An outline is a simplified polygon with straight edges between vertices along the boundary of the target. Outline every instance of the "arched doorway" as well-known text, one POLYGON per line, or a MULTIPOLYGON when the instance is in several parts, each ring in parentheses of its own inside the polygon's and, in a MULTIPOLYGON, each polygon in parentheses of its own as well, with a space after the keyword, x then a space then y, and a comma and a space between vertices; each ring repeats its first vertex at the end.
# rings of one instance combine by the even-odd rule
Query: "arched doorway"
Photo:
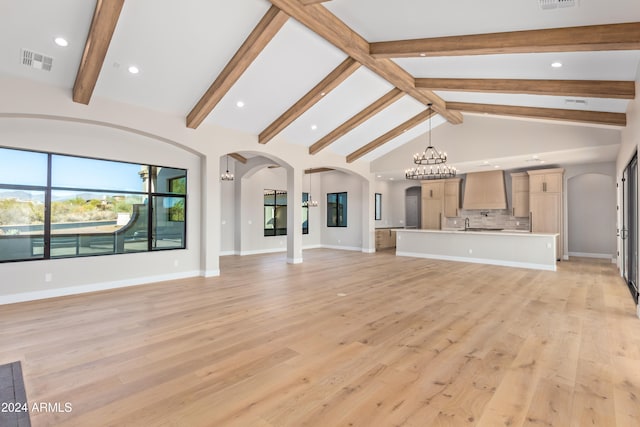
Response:
POLYGON ((422 191, 420 186, 413 186, 415 187, 410 187, 405 190, 405 228, 412 228, 421 229, 421 195, 422 191))

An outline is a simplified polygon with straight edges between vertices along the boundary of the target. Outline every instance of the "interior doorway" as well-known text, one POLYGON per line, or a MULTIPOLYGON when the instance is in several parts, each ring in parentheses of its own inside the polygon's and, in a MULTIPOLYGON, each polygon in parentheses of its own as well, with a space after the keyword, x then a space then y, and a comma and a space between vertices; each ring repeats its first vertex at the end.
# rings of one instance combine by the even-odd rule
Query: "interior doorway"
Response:
POLYGON ((624 171, 622 181, 622 200, 623 226, 621 231, 622 245, 622 270, 623 276, 636 303, 638 303, 638 196, 638 161, 636 152, 624 171))
POLYGON ((421 187, 415 186, 406 189, 405 196, 405 227, 419 229, 421 228, 421 187))

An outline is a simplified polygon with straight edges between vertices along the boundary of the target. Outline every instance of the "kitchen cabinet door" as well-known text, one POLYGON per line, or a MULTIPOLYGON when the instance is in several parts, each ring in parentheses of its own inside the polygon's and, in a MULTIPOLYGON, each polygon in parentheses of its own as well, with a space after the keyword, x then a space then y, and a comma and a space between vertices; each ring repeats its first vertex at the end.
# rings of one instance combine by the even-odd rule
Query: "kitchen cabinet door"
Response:
POLYGON ((512 215, 516 217, 529 217, 529 175, 525 172, 511 173, 512 181, 512 215))
POLYGON ((561 259, 563 252, 562 223, 562 198, 561 193, 530 193, 531 228, 532 232, 549 233, 558 233, 556 252, 557 259, 561 259))
POLYGON ((444 185, 444 217, 456 217, 459 215, 460 199, 460 187, 461 179, 457 178, 447 179, 444 185))
POLYGON ((437 230, 441 229, 441 219, 444 207, 444 180, 437 180, 433 181, 422 181, 422 229, 433 229, 437 230))

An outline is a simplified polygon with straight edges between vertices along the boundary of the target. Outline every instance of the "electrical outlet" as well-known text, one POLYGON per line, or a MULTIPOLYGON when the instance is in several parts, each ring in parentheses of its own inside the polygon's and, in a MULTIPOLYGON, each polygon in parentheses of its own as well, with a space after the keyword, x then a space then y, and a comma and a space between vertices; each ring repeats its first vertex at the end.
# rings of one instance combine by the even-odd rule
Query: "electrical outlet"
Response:
POLYGON ((472 249, 468 249, 468 253, 471 254, 473 253, 473 250, 472 249))
POLYGON ((45 282, 51 282, 52 280, 52 273, 45 273, 45 277, 44 278, 45 282))
POLYGON ((520 222, 518 221, 516 221, 516 226, 519 226, 520 224, 520 222))

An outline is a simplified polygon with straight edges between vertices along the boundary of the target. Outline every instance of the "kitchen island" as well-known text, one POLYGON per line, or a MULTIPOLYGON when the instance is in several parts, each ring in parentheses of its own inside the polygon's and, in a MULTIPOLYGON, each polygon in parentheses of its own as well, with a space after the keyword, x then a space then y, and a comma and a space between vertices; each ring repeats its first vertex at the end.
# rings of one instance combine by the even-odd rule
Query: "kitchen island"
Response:
POLYGON ((396 229, 396 256, 404 256, 487 264, 543 270, 556 271, 556 247, 558 234, 546 233, 535 233, 515 231, 479 231, 445 230, 396 229))

